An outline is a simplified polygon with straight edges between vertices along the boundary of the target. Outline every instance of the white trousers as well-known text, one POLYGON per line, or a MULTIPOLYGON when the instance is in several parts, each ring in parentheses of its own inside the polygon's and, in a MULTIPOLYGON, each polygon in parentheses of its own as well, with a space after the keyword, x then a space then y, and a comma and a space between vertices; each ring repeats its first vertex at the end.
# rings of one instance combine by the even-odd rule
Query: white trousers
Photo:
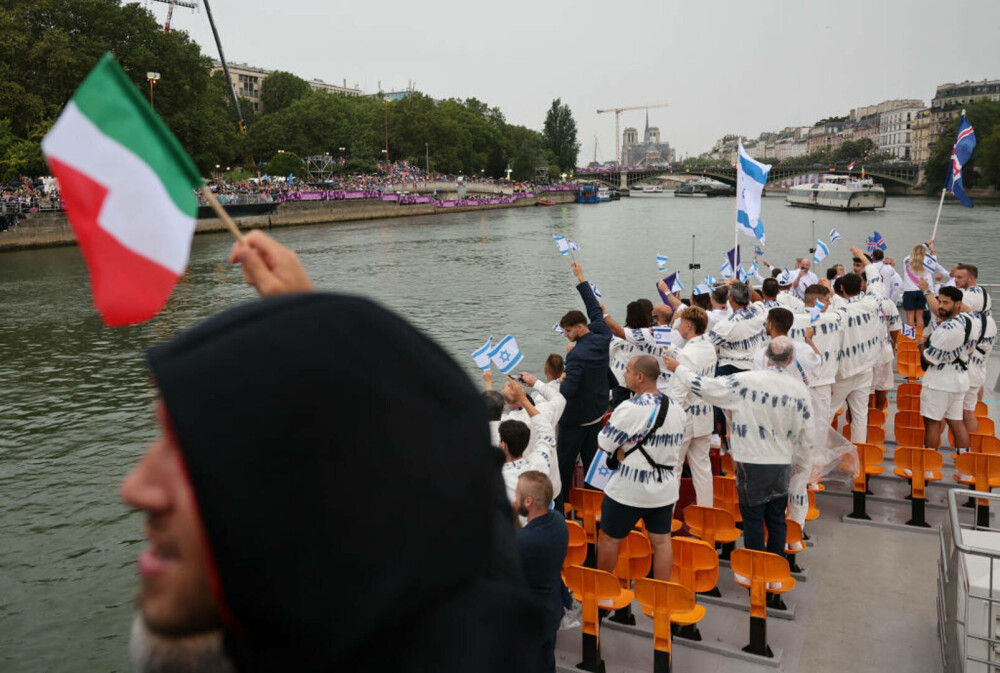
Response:
POLYGON ((830 408, 831 417, 846 401, 852 417, 851 428, 851 441, 855 443, 862 443, 867 441, 867 425, 869 398, 873 374, 872 369, 868 369, 845 379, 837 380, 832 386, 830 408))
POLYGON ((788 518, 797 522, 804 529, 806 518, 808 511, 808 498, 807 493, 808 473, 804 471, 796 474, 793 467, 793 473, 789 485, 788 508, 788 518))
POLYGON ((697 506, 713 507, 713 478, 709 453, 711 435, 707 434, 699 437, 693 437, 686 432, 679 453, 677 469, 681 470, 686 459, 691 473, 693 486, 695 490, 697 506))
POLYGON ((813 448, 824 446, 827 441, 829 427, 832 421, 831 400, 833 383, 809 388, 813 409, 814 427, 815 431, 813 448))

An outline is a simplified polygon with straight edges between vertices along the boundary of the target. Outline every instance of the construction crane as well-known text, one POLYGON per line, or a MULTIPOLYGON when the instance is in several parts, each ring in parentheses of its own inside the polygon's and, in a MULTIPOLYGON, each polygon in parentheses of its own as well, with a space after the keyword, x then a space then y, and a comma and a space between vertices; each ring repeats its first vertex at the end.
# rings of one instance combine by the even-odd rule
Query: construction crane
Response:
POLYGON ((153 0, 156 2, 161 2, 169 5, 168 11, 164 28, 165 33, 170 33, 170 25, 174 8, 177 5, 191 9, 197 9, 197 3, 184 0, 153 0))
POLYGON ((668 104, 655 104, 651 105, 623 107, 597 110, 598 114, 615 112, 615 126, 616 156, 615 165, 621 168, 621 139, 619 126, 620 122, 620 113, 624 111, 637 110, 645 109, 645 110, 668 107, 668 104))

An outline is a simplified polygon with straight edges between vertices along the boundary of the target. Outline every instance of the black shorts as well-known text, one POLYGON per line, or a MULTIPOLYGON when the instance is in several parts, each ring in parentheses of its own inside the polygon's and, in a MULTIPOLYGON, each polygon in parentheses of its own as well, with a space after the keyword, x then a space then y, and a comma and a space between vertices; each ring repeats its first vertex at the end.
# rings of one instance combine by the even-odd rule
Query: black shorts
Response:
POLYGON ((903 293, 902 302, 904 310, 911 311, 924 311, 927 307, 927 303, 924 295, 922 291, 916 290, 914 291, 907 291, 903 293))
POLYGON ((644 521, 648 533, 655 534, 671 534, 673 504, 654 508, 643 508, 630 506, 619 503, 605 495, 602 505, 600 527, 605 534, 613 538, 622 539, 626 537, 640 519, 644 521))

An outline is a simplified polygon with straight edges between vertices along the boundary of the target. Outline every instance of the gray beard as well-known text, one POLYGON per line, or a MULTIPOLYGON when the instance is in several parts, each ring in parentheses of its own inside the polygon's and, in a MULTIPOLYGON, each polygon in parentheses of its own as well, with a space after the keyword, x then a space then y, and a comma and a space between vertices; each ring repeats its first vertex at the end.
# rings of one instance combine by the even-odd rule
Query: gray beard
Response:
POLYGON ((222 642, 222 632, 218 630, 192 636, 178 637, 163 636, 150 631, 140 613, 135 613, 132 624, 129 652, 133 673, 235 673, 235 669, 225 653, 222 642))

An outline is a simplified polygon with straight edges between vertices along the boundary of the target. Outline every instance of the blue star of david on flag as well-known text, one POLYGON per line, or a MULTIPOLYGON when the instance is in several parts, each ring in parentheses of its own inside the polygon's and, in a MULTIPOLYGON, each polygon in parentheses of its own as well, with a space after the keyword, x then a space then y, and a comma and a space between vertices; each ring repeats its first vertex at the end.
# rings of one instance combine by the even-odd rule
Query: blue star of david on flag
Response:
POLYGON ((507 334, 489 354, 489 358, 499 369, 504 374, 509 373, 522 360, 523 356, 518 347, 515 337, 507 334))

